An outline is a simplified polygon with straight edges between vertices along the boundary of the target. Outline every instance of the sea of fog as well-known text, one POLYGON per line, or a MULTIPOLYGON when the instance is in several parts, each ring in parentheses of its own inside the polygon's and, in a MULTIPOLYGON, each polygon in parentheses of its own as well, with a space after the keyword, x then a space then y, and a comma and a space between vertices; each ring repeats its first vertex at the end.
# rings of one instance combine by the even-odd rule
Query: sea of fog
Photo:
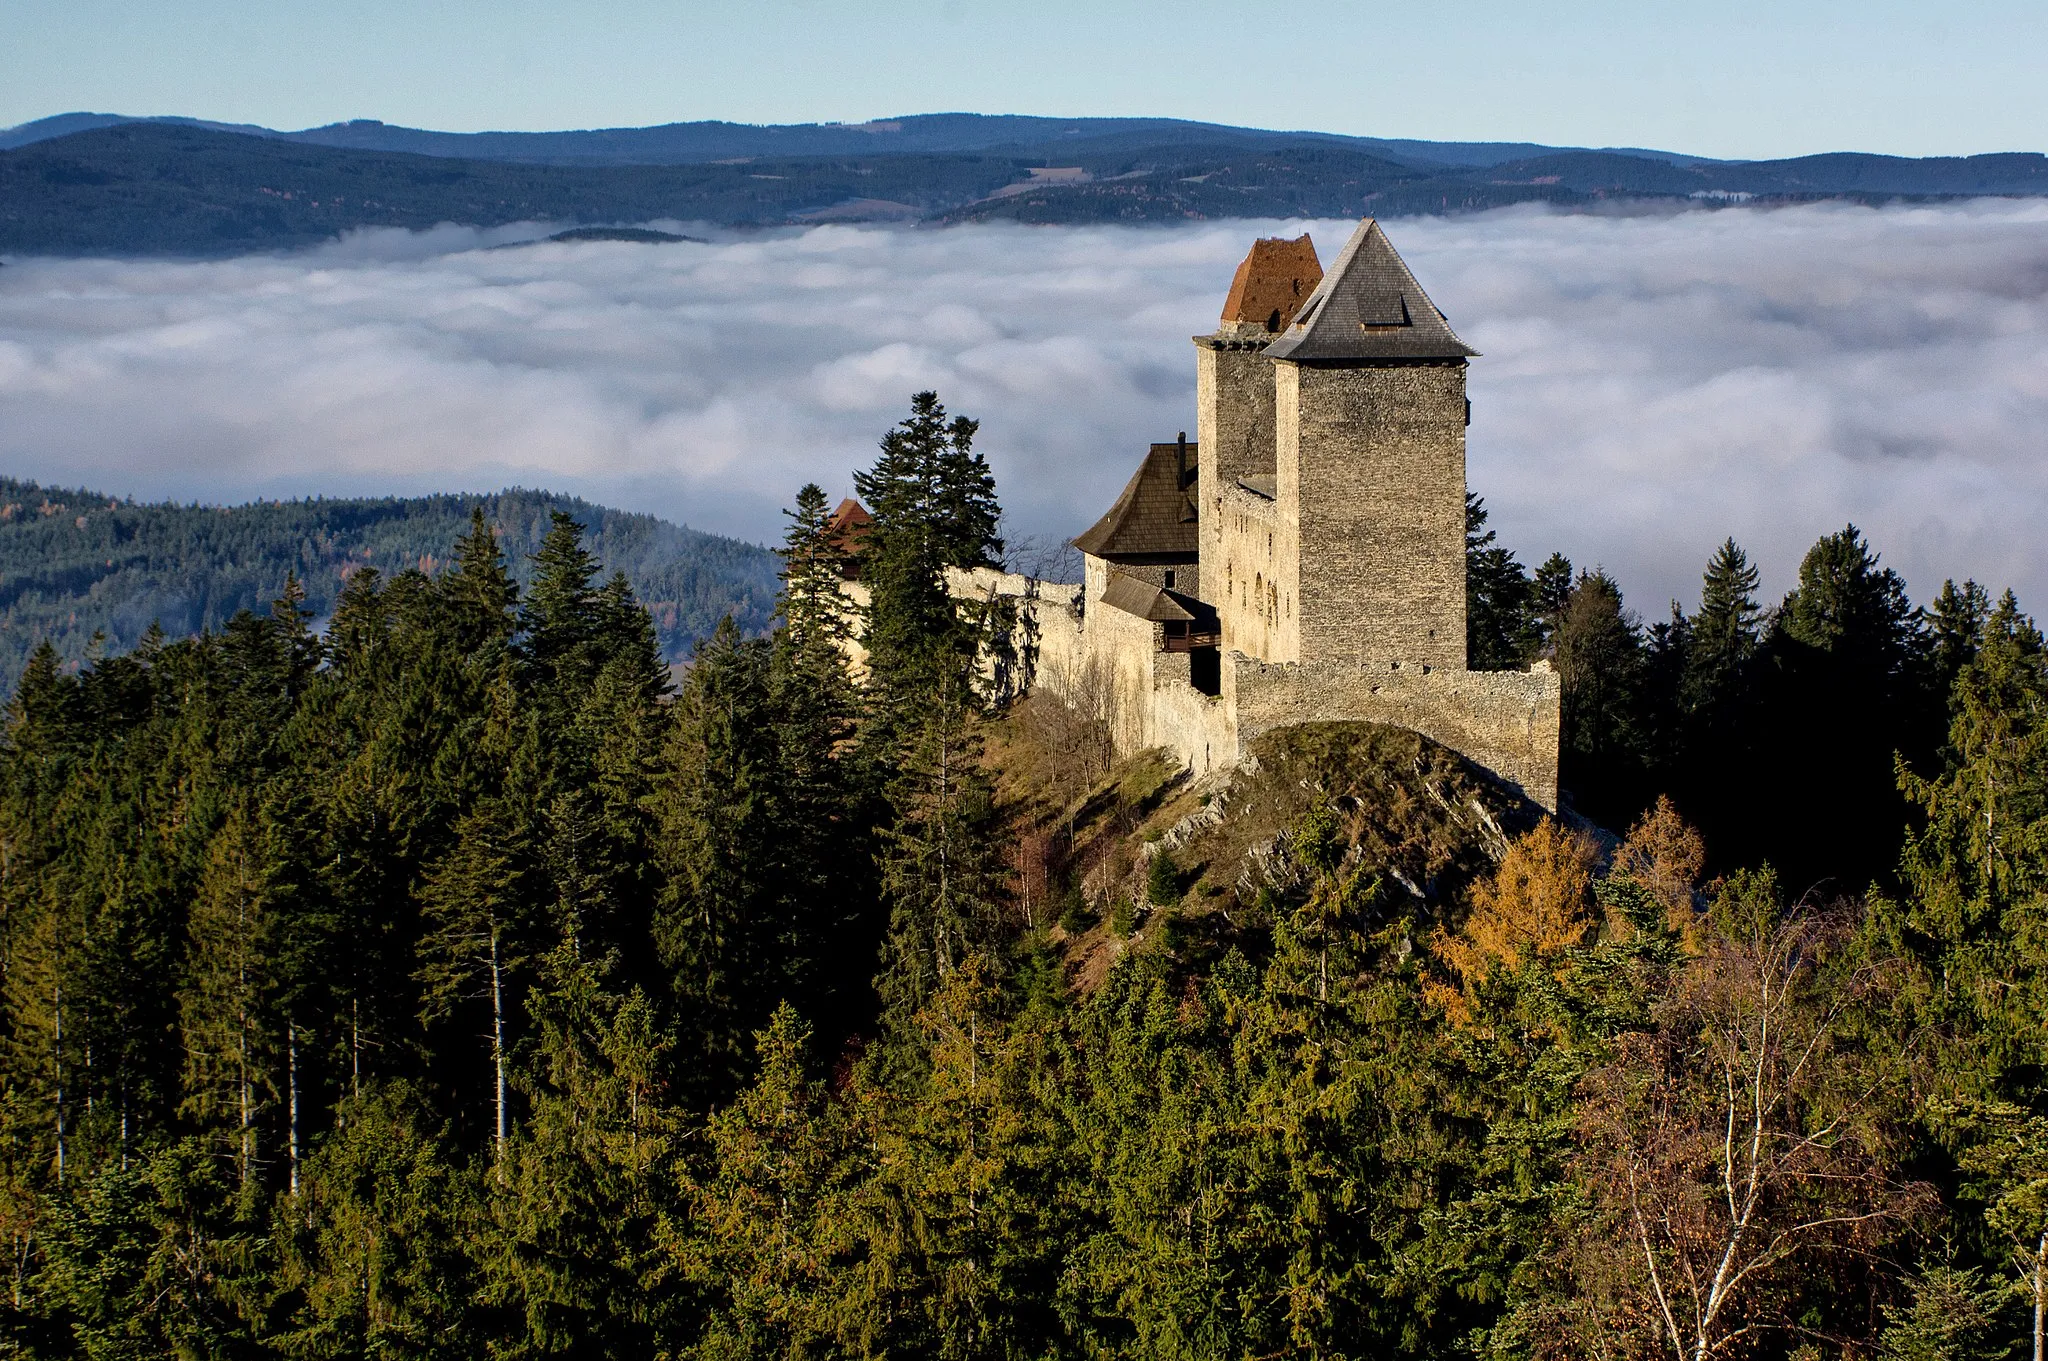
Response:
MULTIPOLYGON (((1350 223, 1228 222, 1169 228, 819 228, 684 245, 546 244, 490 249, 520 233, 371 231, 311 252, 208 262, 10 260, 0 272, 0 472, 128 496, 203 500, 544 486, 754 539, 777 536, 780 508, 807 479, 841 495, 914 390, 935 387, 952 410, 978 417, 1017 543, 1056 544, 1105 509, 1147 443, 1194 427, 1192 334, 1211 328, 1234 266, 1254 236, 1311 231, 1327 263, 1350 223)), ((1877 209, 1831 205, 1642 216, 1564 215, 1534 208, 1390 224, 1392 239, 1464 338, 1484 353, 1471 370, 1470 476, 1504 541, 1531 562, 1554 549, 1614 573, 1646 616, 1695 598, 1699 565, 1731 533, 1782 592, 1812 540, 1853 520, 1924 599, 1949 575, 2016 587, 2032 607, 2048 606, 2048 557, 2036 549, 2048 514, 2048 202, 1877 209)))

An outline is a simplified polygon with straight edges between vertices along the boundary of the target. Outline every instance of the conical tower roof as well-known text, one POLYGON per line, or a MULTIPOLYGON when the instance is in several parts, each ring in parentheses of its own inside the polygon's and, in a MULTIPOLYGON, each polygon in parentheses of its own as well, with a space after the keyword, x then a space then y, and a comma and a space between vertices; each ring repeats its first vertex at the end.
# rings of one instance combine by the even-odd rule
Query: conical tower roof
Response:
POLYGON ((1406 266, 1375 219, 1364 219, 1286 330, 1262 352, 1271 358, 1295 361, 1361 361, 1465 358, 1478 353, 1460 341, 1406 266))

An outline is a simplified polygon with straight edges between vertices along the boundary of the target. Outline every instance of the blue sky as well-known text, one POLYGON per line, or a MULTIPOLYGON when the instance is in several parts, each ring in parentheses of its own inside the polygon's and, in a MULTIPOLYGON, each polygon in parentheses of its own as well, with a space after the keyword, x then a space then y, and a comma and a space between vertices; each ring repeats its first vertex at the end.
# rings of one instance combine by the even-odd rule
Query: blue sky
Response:
POLYGON ((1653 146, 1748 159, 1842 149, 1917 155, 2048 149, 2048 5, 2040 1, 1736 0, 1681 5, 1601 0, 1462 0, 1455 4, 1062 1, 992 4, 976 0, 608 0, 569 6, 554 0, 276 0, 263 6, 231 0, 18 0, 0 44, 0 126, 71 110, 174 113, 292 128, 354 117, 453 130, 621 126, 715 117, 749 122, 848 121, 923 111, 1172 116, 1387 136, 1653 146))

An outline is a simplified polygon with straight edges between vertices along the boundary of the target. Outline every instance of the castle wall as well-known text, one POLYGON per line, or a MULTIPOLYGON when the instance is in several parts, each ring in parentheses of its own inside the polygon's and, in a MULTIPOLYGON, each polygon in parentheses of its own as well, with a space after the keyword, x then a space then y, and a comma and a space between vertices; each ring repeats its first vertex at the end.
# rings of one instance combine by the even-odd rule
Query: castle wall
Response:
POLYGON ((1113 744, 1120 753, 1141 750, 1153 745, 1151 723, 1154 662, 1159 655, 1161 625, 1102 604, 1098 596, 1089 596, 1084 624, 1083 661, 1073 678, 1082 688, 1077 706, 1086 711, 1099 711, 1105 698, 1113 744))
POLYGON ((841 613, 849 626, 846 637, 841 642, 841 651, 846 656, 848 674, 858 683, 867 677, 869 652, 865 644, 865 621, 872 598, 872 591, 865 583, 854 580, 843 580, 838 587, 846 605, 841 613))
POLYGON ((1204 514, 1205 532, 1213 518, 1215 548, 1204 577, 1211 594, 1205 598, 1217 608, 1224 646, 1264 660, 1285 660, 1291 639, 1284 635, 1283 626, 1291 622, 1292 595, 1279 589, 1280 571, 1286 538, 1279 505, 1233 484, 1210 498, 1204 514))
MULTIPOLYGON (((1081 588, 1071 584, 1044 582, 1029 576, 984 567, 971 569, 947 568, 945 574, 948 593, 956 600, 986 601, 994 595, 1015 598, 1019 609, 1018 627, 1011 637, 1022 673, 1019 678, 1023 689, 1044 682, 1063 695, 1086 662, 1082 625, 1081 588)), ((984 675, 991 669, 984 663, 984 675)))
POLYGON ((1261 333, 1255 341, 1236 342, 1212 337, 1197 337, 1197 453, 1201 488, 1208 491, 1247 475, 1272 473, 1274 466, 1274 399, 1271 362, 1260 352, 1269 337, 1261 333))
POLYGON ((1238 656, 1225 658, 1225 697, 1234 704, 1238 749, 1266 731, 1297 724, 1324 721, 1370 721, 1401 726, 1423 734, 1499 775, 1546 809, 1556 810, 1561 685, 1546 663, 1528 672, 1473 672, 1384 663, 1372 667, 1329 661, 1273 665, 1238 656))
POLYGON ((1236 709, 1227 694, 1211 697, 1194 688, 1190 676, 1191 659, 1188 653, 1156 653, 1143 746, 1169 749, 1197 777, 1236 765, 1240 757, 1236 709))
MULTIPOLYGON (((1261 659, 1276 662, 1294 661, 1302 656, 1302 612, 1305 606, 1302 590, 1302 548, 1300 518, 1304 434, 1297 394, 1296 365, 1273 363, 1275 395, 1276 467, 1274 514, 1274 571, 1268 578, 1271 645, 1261 659)), ((1317 433, 1312 427, 1305 437, 1312 440, 1317 433)), ((1320 573, 1321 563, 1313 566, 1320 573)))
POLYGON ((1279 505, 1296 508, 1295 566, 1314 564, 1298 581, 1297 649, 1271 659, 1365 663, 1397 660, 1457 671, 1465 665, 1464 497, 1465 364, 1452 361, 1332 366, 1276 362, 1279 505))

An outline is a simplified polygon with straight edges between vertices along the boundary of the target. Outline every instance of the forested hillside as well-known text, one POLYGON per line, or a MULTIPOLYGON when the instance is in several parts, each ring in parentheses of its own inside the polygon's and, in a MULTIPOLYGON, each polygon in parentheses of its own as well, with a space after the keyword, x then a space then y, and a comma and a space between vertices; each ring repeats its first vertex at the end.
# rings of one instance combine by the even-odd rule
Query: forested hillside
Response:
POLYGON ((797 494, 773 632, 718 628, 673 691, 648 616, 567 515, 554 516, 523 588, 481 514, 424 570, 353 572, 322 635, 293 594, 193 640, 155 641, 68 675, 41 651, 9 705, 0 752, 0 1211, 3 1344, 31 1356, 1177 1358, 1998 1358, 2037 1349, 2048 1288, 2048 656, 2031 620, 1964 587, 1930 624, 1851 530, 1815 546, 1793 598, 1765 610, 1733 545, 1715 558, 1702 611, 1642 630, 1607 580, 1554 559, 1531 575, 1471 529, 1476 656, 1551 656, 1566 681, 1568 783, 1617 834, 1542 811, 1415 734, 1352 724, 1273 733, 1236 776, 1193 786, 1153 757, 1113 761, 1101 715, 1019 694, 1015 618, 948 600, 941 572, 1000 558, 994 486, 967 422, 924 393, 856 485, 876 519, 861 547, 871 668, 857 684, 841 662, 840 566, 818 488, 797 494), (1774 866, 1837 866, 1818 887, 1774 866))
POLYGON ((499 537, 515 582, 528 582, 553 510, 563 510, 589 526, 591 549, 608 569, 624 572, 638 599, 652 615, 663 657, 681 662, 728 612, 750 634, 767 626, 774 591, 775 559, 763 548, 570 498, 516 489, 487 495, 265 502, 229 507, 138 504, 97 493, 0 478, 0 685, 12 692, 32 649, 47 638, 67 665, 88 656, 99 633, 103 655, 135 648, 154 623, 172 640, 221 627, 238 611, 260 608, 278 595, 288 574, 295 574, 312 619, 330 616, 350 574, 370 565, 388 577, 410 566, 431 574, 443 563, 473 508, 480 506, 499 537))
POLYGON ((124 123, 0 151, 0 252, 214 255, 305 246, 363 227, 427 228, 445 222, 485 228, 524 222, 627 224, 674 218, 743 227, 830 221, 1182 222, 1192 219, 1440 214, 1538 201, 1567 207, 1652 199, 1673 205, 1839 198, 1860 201, 2048 193, 2048 160, 2036 152, 1916 159, 1844 153, 1776 161, 1719 162, 1605 151, 1547 151, 1477 164, 1435 161, 1403 144, 1305 134, 1257 134, 1192 125, 1023 141, 966 152, 910 152, 845 146, 832 154, 731 156, 694 164, 543 164, 324 145, 169 123, 124 123))

